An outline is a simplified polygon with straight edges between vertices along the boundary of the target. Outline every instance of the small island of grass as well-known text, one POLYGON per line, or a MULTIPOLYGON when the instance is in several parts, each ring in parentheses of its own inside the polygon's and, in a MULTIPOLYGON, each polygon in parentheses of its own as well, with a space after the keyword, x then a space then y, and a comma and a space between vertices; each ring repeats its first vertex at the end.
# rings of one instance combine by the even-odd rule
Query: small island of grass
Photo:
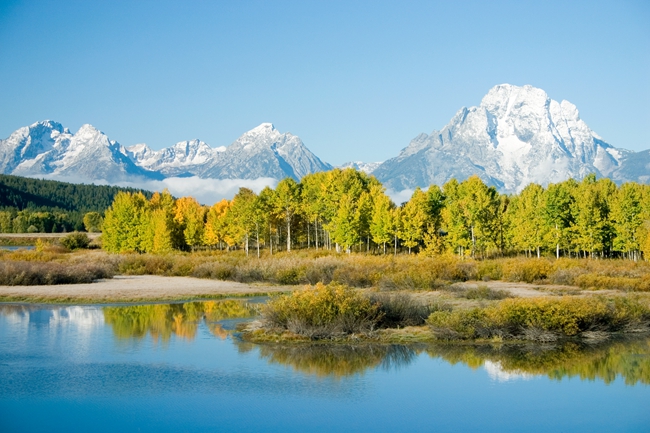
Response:
POLYGON ((648 299, 636 296, 535 298, 508 298, 472 306, 471 301, 454 307, 446 303, 425 303, 406 293, 361 292, 336 283, 326 285, 320 284, 277 297, 262 307, 260 320, 248 324, 241 329, 244 340, 256 342, 358 341, 362 340, 385 342, 421 342, 437 340, 500 341, 510 340, 548 342, 570 339, 603 339, 622 334, 647 334, 650 330, 650 310, 648 299))

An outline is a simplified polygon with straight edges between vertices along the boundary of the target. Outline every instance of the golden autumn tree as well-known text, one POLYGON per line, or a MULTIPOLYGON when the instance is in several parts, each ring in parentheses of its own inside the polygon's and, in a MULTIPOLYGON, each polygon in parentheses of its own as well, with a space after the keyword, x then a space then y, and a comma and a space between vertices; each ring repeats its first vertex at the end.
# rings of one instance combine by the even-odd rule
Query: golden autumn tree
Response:
POLYGON ((228 200, 224 199, 215 204, 208 210, 204 233, 204 243, 209 246, 214 246, 219 245, 220 247, 226 241, 227 233, 227 226, 226 215, 229 211, 231 204, 228 200))
POLYGON ((178 223, 182 230, 184 241, 192 250, 196 247, 202 244, 203 238, 203 233, 205 226, 205 217, 206 211, 204 207, 198 203, 198 201, 192 197, 182 197, 176 201, 174 220, 178 223))

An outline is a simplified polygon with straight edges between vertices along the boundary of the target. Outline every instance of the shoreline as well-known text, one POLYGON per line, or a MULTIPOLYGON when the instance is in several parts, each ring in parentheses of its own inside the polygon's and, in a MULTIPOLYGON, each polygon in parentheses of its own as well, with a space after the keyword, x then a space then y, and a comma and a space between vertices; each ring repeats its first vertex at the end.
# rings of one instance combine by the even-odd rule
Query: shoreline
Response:
POLYGON ((78 304, 90 304, 179 301, 184 301, 218 299, 226 297, 238 297, 265 296, 293 291, 303 286, 296 286, 261 284, 248 284, 226 281, 202 279, 190 277, 172 277, 147 275, 137 276, 128 276, 120 275, 113 278, 86 284, 45 285, 21 286, 0 286, 0 303, 78 304))

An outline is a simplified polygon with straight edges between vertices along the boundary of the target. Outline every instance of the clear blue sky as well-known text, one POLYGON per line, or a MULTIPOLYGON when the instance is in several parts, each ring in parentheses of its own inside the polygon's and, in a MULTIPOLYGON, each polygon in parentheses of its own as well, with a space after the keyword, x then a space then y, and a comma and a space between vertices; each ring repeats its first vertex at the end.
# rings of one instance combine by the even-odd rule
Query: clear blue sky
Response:
POLYGON ((390 1, 136 1, 0 1, 0 137, 6 137, 16 129, 42 119, 57 120, 74 131, 89 122, 126 146, 144 141, 156 150, 181 140, 199 138, 215 147, 231 143, 241 134, 263 122, 273 122, 280 131, 296 133, 321 158, 336 165, 348 160, 380 161, 396 155, 415 135, 443 127, 460 107, 476 105, 492 86, 503 83, 536 85, 558 100, 566 99, 576 104, 587 124, 613 145, 638 150, 650 148, 650 1, 390 1))

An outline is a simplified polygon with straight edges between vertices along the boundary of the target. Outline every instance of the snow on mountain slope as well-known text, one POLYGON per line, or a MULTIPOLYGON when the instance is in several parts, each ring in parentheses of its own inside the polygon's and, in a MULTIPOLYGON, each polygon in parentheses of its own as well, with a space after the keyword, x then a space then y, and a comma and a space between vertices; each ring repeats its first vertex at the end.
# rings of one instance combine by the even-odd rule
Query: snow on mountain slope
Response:
MULTIPOLYGON (((577 108, 569 102, 551 100, 543 90, 534 87, 503 84, 491 89, 478 106, 460 109, 442 130, 418 135, 396 157, 381 163, 350 162, 343 165, 374 174, 389 190, 400 191, 437 184, 441 185, 453 178, 461 180, 475 174, 503 192, 518 192, 531 182, 544 185, 572 178, 580 179, 591 172, 611 178, 619 183, 627 181, 650 182, 650 150, 637 153, 611 146, 588 127, 580 118, 577 108)), ((281 133, 270 123, 264 123, 243 134, 228 147, 213 148, 199 140, 182 141, 166 149, 154 151, 145 144, 138 144, 125 148, 90 125, 84 125, 74 134, 57 122, 43 121, 17 130, 4 140, 0 140, 0 173, 58 178, 83 182, 103 181, 109 183, 128 182, 138 179, 171 179, 191 185, 190 176, 198 179, 243 180, 264 179, 265 184, 288 177, 299 179, 307 174, 332 169, 330 165, 322 161, 305 146, 300 138, 290 133, 281 133)))
POLYGON ((342 169, 349 168, 353 168, 356 170, 364 172, 367 174, 372 174, 374 170, 376 170, 383 162, 372 162, 368 163, 361 161, 349 161, 337 167, 342 169))
POLYGON ((544 184, 562 181, 571 177, 579 179, 592 172, 600 176, 614 176, 631 151, 614 148, 599 137, 580 118, 577 108, 568 101, 558 102, 549 98, 543 90, 528 85, 522 87, 505 84, 493 87, 477 107, 462 108, 442 130, 417 136, 398 156, 385 162, 372 173, 390 188, 397 190, 444 183, 452 178, 463 179, 475 174, 504 192, 518 192, 531 182, 544 184))
POLYGON ((79 181, 95 181, 114 182, 130 180, 135 177, 158 179, 160 175, 149 172, 137 166, 122 153, 122 146, 91 125, 83 125, 76 134, 72 134, 58 123, 50 121, 42 121, 20 129, 5 140, 0 141, 0 169, 1 173, 25 176, 39 176, 62 179, 73 179, 79 181))
POLYGON ((300 138, 289 133, 280 133, 269 123, 265 123, 244 134, 230 146, 214 148, 199 140, 181 141, 170 147, 155 152, 145 144, 138 144, 125 148, 91 125, 83 125, 76 134, 72 134, 60 124, 52 121, 43 121, 18 130, 5 140, 0 140, 0 173, 28 176, 40 176, 85 182, 101 181, 111 183, 130 181, 134 177, 150 179, 197 176, 201 178, 222 179, 280 179, 292 177, 298 180, 307 174, 331 169, 330 165, 323 162, 304 145, 300 138))
POLYGON ((212 149, 209 145, 202 141, 197 139, 187 141, 177 142, 174 146, 157 151, 153 151, 145 144, 139 144, 125 148, 125 154, 136 164, 145 169, 159 172, 166 176, 179 176, 196 175, 204 165, 218 159, 225 148, 220 148, 212 149))
POLYGON ((304 145, 300 138, 289 133, 281 133, 270 123, 264 123, 245 133, 223 151, 220 156, 201 169, 199 176, 203 178, 230 179, 253 179, 262 177, 280 179, 291 177, 298 180, 307 174, 332 169, 330 165, 323 162, 304 145))

